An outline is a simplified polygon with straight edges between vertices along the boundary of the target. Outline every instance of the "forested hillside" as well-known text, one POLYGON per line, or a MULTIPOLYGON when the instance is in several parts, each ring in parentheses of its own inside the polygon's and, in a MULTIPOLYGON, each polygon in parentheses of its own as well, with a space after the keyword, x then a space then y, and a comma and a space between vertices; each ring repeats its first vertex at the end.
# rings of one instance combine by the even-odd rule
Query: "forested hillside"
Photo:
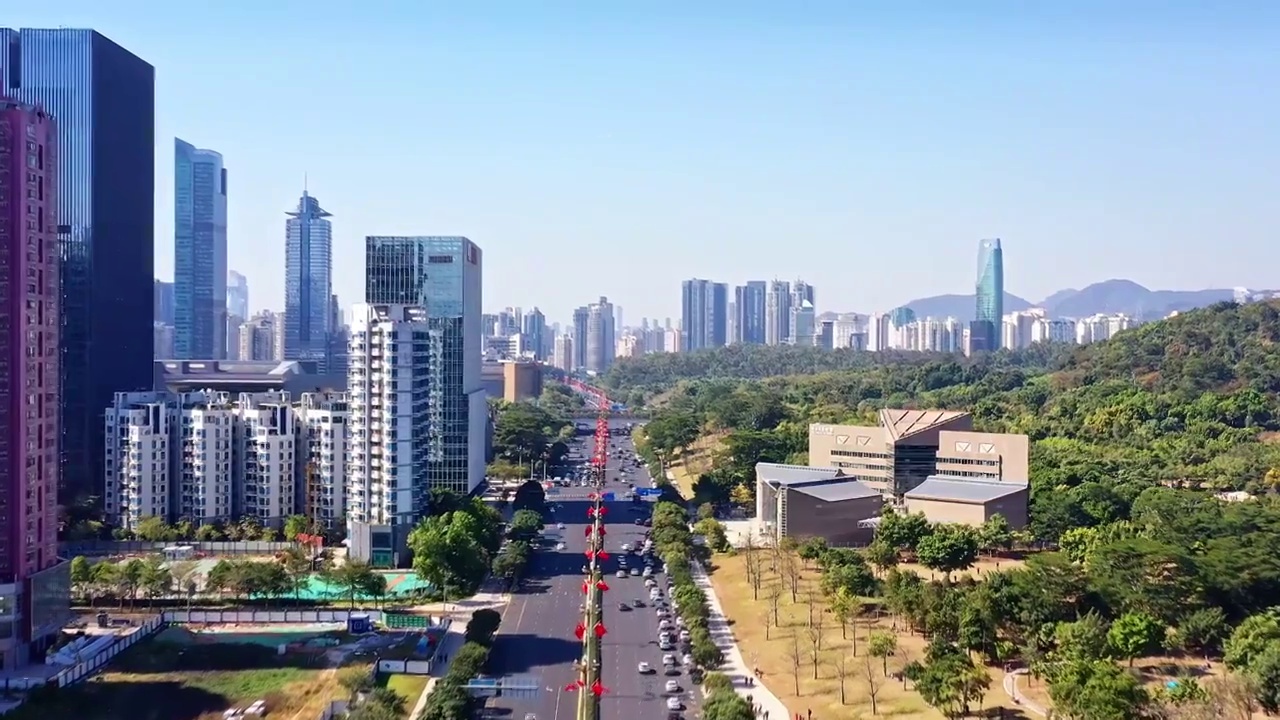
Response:
POLYGON ((803 460, 809 422, 867 422, 882 406, 954 409, 972 412, 980 429, 1028 434, 1033 440, 1032 472, 1034 515, 1038 533, 1047 540, 1080 523, 1082 513, 1111 517, 1109 506, 1126 507, 1146 486, 1168 484, 1217 490, 1273 491, 1280 478, 1280 374, 1280 312, 1274 304, 1237 305, 1224 303, 1121 333, 1111 341, 1082 347, 1039 348, 1021 353, 1002 353, 975 361, 951 356, 884 357, 879 354, 823 351, 801 348, 733 347, 680 355, 657 355, 620 362, 605 383, 617 393, 667 391, 652 434, 661 438, 665 427, 696 428, 696 432, 731 431, 725 443, 734 448, 708 477, 707 496, 726 497, 734 485, 748 482, 755 460, 803 460))

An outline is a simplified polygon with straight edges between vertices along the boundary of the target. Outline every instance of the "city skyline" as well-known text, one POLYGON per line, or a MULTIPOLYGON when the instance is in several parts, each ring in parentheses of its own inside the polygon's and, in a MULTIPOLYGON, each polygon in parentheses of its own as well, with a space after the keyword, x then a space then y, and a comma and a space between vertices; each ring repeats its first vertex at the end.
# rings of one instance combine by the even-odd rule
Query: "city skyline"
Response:
MULTIPOLYGON (((1278 148, 1261 119, 1275 114, 1275 95, 1210 78, 1255 76, 1279 65, 1266 32, 1280 8, 1236 4, 1213 11, 1178 3, 1159 12, 1095 1, 1009 12, 990 2, 974 2, 966 16, 935 8, 957 32, 936 36, 933 15, 881 2, 853 10, 824 1, 801 8, 738 8, 743 23, 724 28, 709 8, 569 11, 517 8, 492 16, 465 8, 428 20, 416 10, 392 20, 341 7, 302 31, 284 6, 203 17, 197 32, 183 16, 154 12, 146 1, 109 10, 87 0, 68 0, 56 12, 30 5, 12 9, 5 20, 15 26, 91 25, 159 68, 156 172, 166 179, 175 135, 219 149, 237 172, 230 213, 230 264, 248 275, 258 308, 283 309, 283 249, 274 245, 279 209, 290 205, 304 176, 342 221, 334 236, 337 266, 358 268, 362 236, 406 231, 467 234, 488 249, 492 306, 537 303, 551 318, 566 319, 581 300, 607 293, 636 317, 676 315, 675 301, 649 291, 696 275, 734 282, 755 277, 806 277, 829 293, 821 305, 866 311, 896 306, 919 294, 968 292, 972 282, 947 270, 972 264, 971 239, 997 235, 1021 250, 1008 260, 1009 290, 1033 299, 1111 277, 1128 277, 1154 288, 1267 287, 1274 255, 1267 218, 1278 181, 1262 171, 1278 148), (315 152, 349 126, 336 115, 299 124, 284 85, 317 72, 349 87, 354 105, 400 109, 367 138, 353 138, 341 152, 315 152), (818 247, 842 247, 882 266, 857 283, 841 282, 842 268, 814 256, 818 247), (573 293, 556 278, 532 272, 550 256, 585 286, 573 293), (420 96, 401 92, 423 66, 447 67, 420 96), (407 42, 422 22, 458 31, 431 45, 407 42), (803 237, 814 252, 776 252, 779 237, 803 237), (660 56, 638 38, 659 30, 669 39, 660 56), (609 284, 591 279, 616 266, 630 271, 609 284), (420 111, 442 102, 459 110, 447 115, 420 111), (1203 238, 1214 238, 1214 257, 1203 258, 1203 238), (344 46, 342 62, 322 50, 344 46)), ((170 237, 171 188, 163 181, 156 199, 157 239, 170 237)), ((337 276, 334 289, 346 308, 359 297, 358 280, 337 276)), ((159 242, 155 262, 162 280, 172 277, 172 252, 159 242)))

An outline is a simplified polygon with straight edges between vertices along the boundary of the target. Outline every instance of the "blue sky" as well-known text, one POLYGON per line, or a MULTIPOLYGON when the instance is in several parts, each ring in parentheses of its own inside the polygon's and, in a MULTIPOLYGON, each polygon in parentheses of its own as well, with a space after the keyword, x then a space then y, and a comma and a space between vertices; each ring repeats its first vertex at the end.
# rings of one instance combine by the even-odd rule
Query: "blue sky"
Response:
POLYGON ((157 275, 172 273, 172 137, 223 152, 230 174, 230 266, 249 276, 253 308, 283 306, 283 225, 308 176, 311 191, 335 216, 336 289, 345 305, 359 300, 365 234, 464 234, 485 250, 485 307, 539 305, 555 321, 603 293, 625 309, 626 318, 678 316, 680 280, 694 276, 726 281, 802 277, 816 286, 819 310, 874 311, 923 295, 972 291, 979 237, 1004 239, 1007 289, 1035 301, 1058 289, 1124 276, 1154 288, 1277 287, 1280 256, 1280 2, 1178 0, 763 2, 468 2, 237 0, 193 6, 147 0, 64 0, 6 8, 6 27, 94 27, 157 66, 157 275))

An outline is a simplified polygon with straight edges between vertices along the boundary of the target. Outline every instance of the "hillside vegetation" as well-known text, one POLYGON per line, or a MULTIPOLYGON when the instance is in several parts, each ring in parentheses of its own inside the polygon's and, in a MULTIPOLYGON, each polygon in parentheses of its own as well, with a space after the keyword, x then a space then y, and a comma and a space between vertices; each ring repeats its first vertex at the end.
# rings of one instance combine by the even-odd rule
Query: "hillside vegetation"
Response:
MULTIPOLYGON (((866 650, 898 666, 924 701, 949 717, 965 716, 1009 662, 1029 668, 1056 716, 1076 720, 1126 720, 1145 717, 1184 720, 1243 720, 1280 708, 1280 442, 1280 357, 1274 349, 1280 326, 1278 306, 1221 304, 1119 334, 1114 340, 1087 347, 1048 348, 975 360, 947 357, 887 359, 875 355, 763 348, 721 350, 627 362, 606 379, 616 391, 659 392, 659 376, 671 382, 645 428, 643 448, 656 462, 669 463, 711 431, 722 436, 714 460, 693 486, 697 502, 750 506, 756 461, 804 462, 809 422, 875 422, 875 410, 889 406, 970 410, 980 429, 1027 433, 1032 439, 1032 510, 1030 531, 1011 533, 1000 517, 978 529, 928 524, 922 516, 885 515, 870 546, 861 550, 780 544, 742 553, 753 604, 744 621, 764 617, 765 634, 786 632, 774 604, 781 594, 799 603, 793 554, 821 569, 820 590, 832 613, 856 625, 867 601, 893 617, 888 630, 876 624, 866 650), (977 578, 951 577, 974 564, 979 552, 1006 554, 1012 547, 1029 553, 1024 566, 990 569, 977 578), (922 659, 898 652, 913 640, 892 635, 903 628, 928 639, 922 659), (1212 491, 1248 489, 1259 497, 1241 502, 1219 501, 1212 491), (913 560, 942 576, 928 581, 904 564, 913 560), (776 574, 786 591, 766 585, 776 574)), ((817 679, 821 662, 819 641, 808 655, 793 633, 790 666, 809 656, 817 679)), ((809 630, 814 622, 817 599, 809 599, 809 630)))
POLYGON ((750 484, 755 461, 804 461, 810 422, 874 422, 875 411, 884 407, 956 409, 972 412, 978 429, 1028 434, 1032 439, 1033 514, 1037 535, 1051 541, 1067 528, 1112 518, 1147 486, 1162 484, 1214 490, 1274 491, 1280 484, 1280 445, 1273 434, 1280 429, 1280 311, 1275 304, 1220 304, 1127 331, 1108 342, 1085 346, 1042 347, 972 360, 954 356, 887 355, 788 347, 731 347, 686 354, 655 355, 620 361, 604 381, 615 393, 661 395, 663 403, 648 431, 658 449, 677 450, 689 436, 711 430, 728 431, 721 463, 703 478, 702 500, 725 500, 737 484, 750 484))

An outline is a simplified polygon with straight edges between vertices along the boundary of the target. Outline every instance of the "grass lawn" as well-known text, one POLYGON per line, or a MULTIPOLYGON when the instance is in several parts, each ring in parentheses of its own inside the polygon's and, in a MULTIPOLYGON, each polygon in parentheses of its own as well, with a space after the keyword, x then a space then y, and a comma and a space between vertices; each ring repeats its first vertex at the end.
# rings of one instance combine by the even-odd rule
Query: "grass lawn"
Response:
POLYGON ((429 676, 401 674, 392 674, 386 677, 386 687, 392 690, 405 699, 407 709, 410 713, 425 689, 429 680, 429 676))
POLYGON ((710 470, 712 463, 712 455, 720 447, 722 435, 709 435, 700 438, 682 452, 679 458, 673 461, 668 469, 674 477, 673 484, 682 497, 689 499, 694 496, 693 487, 700 475, 710 470))
POLYGON ((142 642, 120 655, 102 675, 71 687, 38 693, 4 720, 46 720, 65 717, 80 720, 218 720, 226 709, 265 699, 271 716, 287 719, 313 720, 327 702, 341 694, 334 671, 324 667, 323 657, 310 654, 277 655, 275 649, 260 645, 224 643, 186 644, 157 638, 142 642))
MULTIPOLYGON (((877 717, 941 720, 944 715, 929 706, 913 691, 891 677, 886 678, 880 659, 866 657, 866 643, 873 630, 889 630, 897 636, 898 652, 887 661, 890 676, 910 662, 922 657, 927 642, 923 638, 896 630, 888 618, 862 617, 842 634, 819 591, 820 572, 815 568, 806 568, 795 603, 785 586, 779 604, 779 622, 776 628, 772 620, 767 591, 770 586, 783 586, 779 573, 769 571, 770 561, 764 560, 765 579, 757 601, 747 578, 744 554, 716 557, 711 580, 747 663, 763 671, 763 683, 785 703, 792 714, 812 711, 814 718, 871 718, 870 688, 876 688, 877 717), (845 700, 841 703, 840 676, 844 675, 845 700), (820 618, 810 627, 811 599, 813 616, 820 618), (839 667, 839 657, 845 656, 844 670, 839 667)), ((1001 690, 1002 671, 991 668, 992 683, 982 704, 990 717, 1017 718, 1027 717, 1001 690)))

